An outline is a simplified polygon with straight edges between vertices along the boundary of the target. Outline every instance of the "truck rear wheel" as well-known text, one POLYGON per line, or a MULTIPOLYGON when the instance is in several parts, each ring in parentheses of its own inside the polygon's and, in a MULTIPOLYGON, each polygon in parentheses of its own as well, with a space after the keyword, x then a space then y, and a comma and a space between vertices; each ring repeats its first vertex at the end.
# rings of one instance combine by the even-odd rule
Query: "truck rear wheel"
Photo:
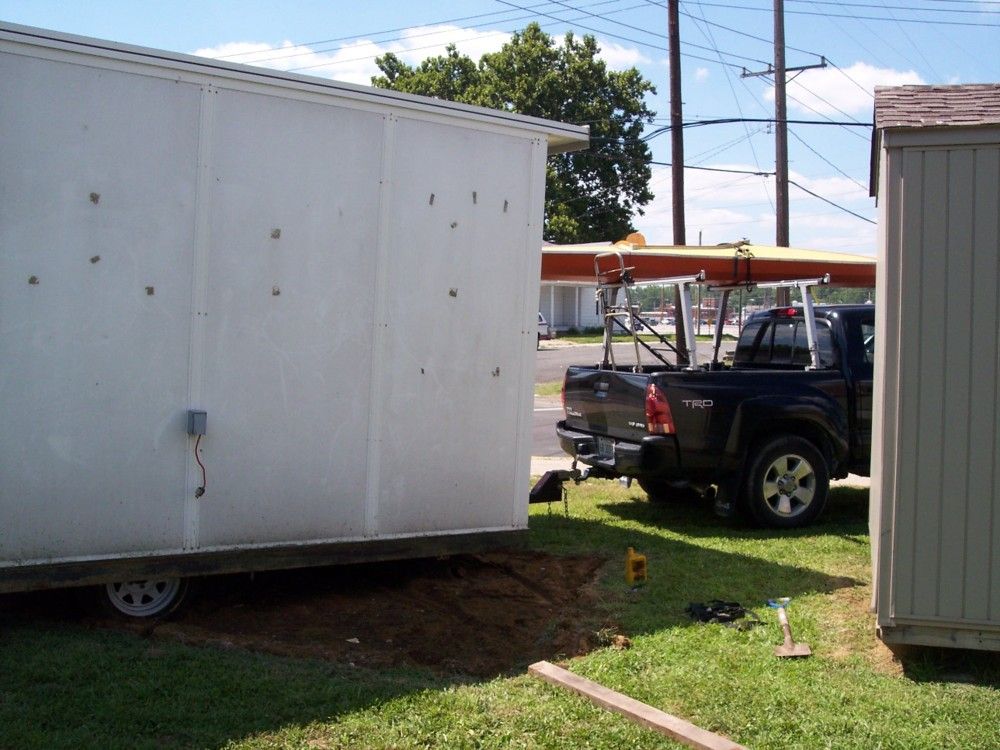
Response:
POLYGON ((163 578, 159 579, 144 579, 109 583, 97 588, 98 601, 103 612, 114 617, 133 619, 161 619, 166 617, 178 608, 187 594, 188 582, 187 578, 163 578))
POLYGON ((822 511, 826 501, 829 487, 829 472, 823 455, 812 443, 798 436, 783 436, 763 444, 752 457, 745 490, 748 508, 756 521, 762 525, 777 528, 799 528, 812 523, 822 511))

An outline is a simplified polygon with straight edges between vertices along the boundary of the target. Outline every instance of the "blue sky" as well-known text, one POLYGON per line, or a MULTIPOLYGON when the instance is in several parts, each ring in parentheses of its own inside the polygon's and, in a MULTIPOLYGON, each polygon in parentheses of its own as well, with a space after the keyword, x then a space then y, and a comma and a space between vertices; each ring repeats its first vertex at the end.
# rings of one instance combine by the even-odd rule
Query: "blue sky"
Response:
MULTIPOLYGON (((172 0, 168 2, 0 0, 0 20, 169 50, 206 55, 366 84, 375 72, 374 56, 391 50, 410 63, 441 53, 449 41, 475 58, 502 45, 511 32, 534 20, 558 38, 568 31, 596 36, 609 67, 637 67, 658 88, 648 105, 659 113, 655 127, 666 124, 669 114, 665 0, 466 0, 462 2, 344 2, 311 0, 283 3, 172 0)), ((824 55, 833 65, 800 73, 788 88, 788 118, 829 123, 790 125, 789 155, 791 179, 827 202, 791 186, 791 245, 874 254, 876 234, 874 200, 867 195, 870 129, 830 123, 871 121, 873 85, 894 84, 1000 82, 1000 0, 785 0, 788 66, 813 65, 824 55)), ((684 120, 773 117, 773 91, 767 77, 741 78, 741 67, 762 71, 773 57, 771 0, 709 0, 680 3, 684 120)), ((773 180, 761 176, 686 169, 687 242, 711 244, 746 237, 761 244, 774 241, 773 180)), ((758 172, 773 171, 773 135, 765 122, 693 126, 685 129, 686 165, 758 172)), ((672 240, 669 167, 655 167, 652 185, 656 198, 635 221, 650 242, 668 243, 672 240)), ((651 140, 655 161, 670 162, 669 135, 651 140)))

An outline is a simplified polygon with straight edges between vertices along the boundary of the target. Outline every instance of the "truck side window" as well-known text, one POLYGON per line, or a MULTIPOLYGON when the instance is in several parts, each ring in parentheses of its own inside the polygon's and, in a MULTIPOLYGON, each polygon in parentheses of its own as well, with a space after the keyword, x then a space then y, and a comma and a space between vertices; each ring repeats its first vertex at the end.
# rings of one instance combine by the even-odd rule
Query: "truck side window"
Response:
POLYGON ((864 360, 867 363, 873 363, 875 350, 875 329, 874 322, 865 321, 861 323, 861 332, 863 344, 864 360))
MULTIPOLYGON (((817 319, 816 334, 820 363, 821 367, 832 367, 836 362, 831 330, 823 321, 817 319)), ((805 366, 811 364, 808 348, 808 338, 804 320, 796 324, 793 364, 805 366)))
POLYGON ((765 321, 760 320, 749 322, 745 325, 739 339, 734 356, 734 364, 743 364, 754 361, 754 356, 759 348, 763 348, 765 359, 769 352, 769 343, 761 347, 759 341, 765 321))
POLYGON ((772 364, 785 365, 792 363, 792 353, 795 340, 796 325, 794 321, 775 321, 774 326, 774 332, 772 350, 770 361, 772 364))

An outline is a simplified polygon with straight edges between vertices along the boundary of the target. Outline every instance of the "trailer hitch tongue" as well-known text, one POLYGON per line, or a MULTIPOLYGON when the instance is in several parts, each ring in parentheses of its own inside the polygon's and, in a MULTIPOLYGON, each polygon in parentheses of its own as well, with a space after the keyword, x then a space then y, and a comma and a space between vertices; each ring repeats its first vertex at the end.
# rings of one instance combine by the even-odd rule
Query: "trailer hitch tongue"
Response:
POLYGON ((588 478, 590 471, 590 467, 585 468, 582 472, 574 467, 573 469, 550 470, 545 472, 529 493, 529 504, 559 502, 564 500, 564 483, 568 480, 572 480, 576 483, 580 483, 588 478))

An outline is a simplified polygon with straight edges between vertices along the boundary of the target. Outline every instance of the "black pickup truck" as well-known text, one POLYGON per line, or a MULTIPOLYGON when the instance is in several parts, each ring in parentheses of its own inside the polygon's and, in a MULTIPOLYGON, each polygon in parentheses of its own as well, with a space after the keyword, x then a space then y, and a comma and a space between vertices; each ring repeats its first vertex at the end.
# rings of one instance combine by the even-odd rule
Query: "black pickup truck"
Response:
POLYGON ((717 511, 726 514, 743 508, 762 525, 789 528, 804 526, 816 519, 825 505, 830 479, 855 474, 868 475, 870 461, 874 335, 873 305, 815 306, 815 346, 810 351, 802 307, 786 307, 753 314, 747 321, 739 338, 731 365, 688 369, 666 365, 645 365, 628 369, 575 365, 566 372, 564 387, 565 419, 556 426, 562 449, 589 468, 589 477, 634 478, 654 501, 692 490, 715 493, 717 511))

